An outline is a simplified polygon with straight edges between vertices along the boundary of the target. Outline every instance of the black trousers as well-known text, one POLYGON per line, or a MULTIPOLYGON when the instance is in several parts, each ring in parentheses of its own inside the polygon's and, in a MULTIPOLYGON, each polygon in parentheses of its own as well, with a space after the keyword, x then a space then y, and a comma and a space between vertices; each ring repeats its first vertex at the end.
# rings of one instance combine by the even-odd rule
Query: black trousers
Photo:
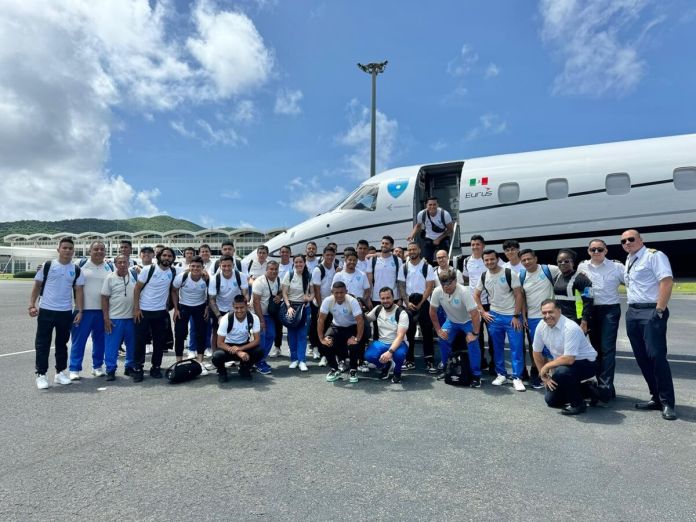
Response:
POLYGON ((407 338, 409 346, 406 358, 406 362, 415 362, 415 335, 418 324, 421 329, 424 357, 426 361, 433 362, 434 354, 433 325, 429 313, 430 304, 427 300, 417 312, 408 312, 409 318, 409 327, 407 333, 407 338))
MULTIPOLYGON (((481 324, 479 328, 479 335, 478 339, 481 352, 481 368, 483 369, 486 363, 485 350, 485 339, 484 335, 487 335, 488 339, 488 351, 489 353, 488 368, 495 368, 493 339, 490 334, 488 323, 481 318, 481 324)), ((484 311, 490 311, 490 304, 483 304, 484 311)))
POLYGON ((275 317, 277 318, 274 318, 275 328, 275 334, 274 345, 276 348, 280 348, 282 343, 282 330, 284 326, 283 325, 279 318, 275 317))
POLYGON ((211 360, 212 364, 217 368, 218 373, 222 374, 226 373, 225 363, 231 361, 240 362, 240 373, 250 372, 252 365, 253 365, 261 361, 264 357, 264 353, 263 349, 259 344, 257 346, 245 351, 249 356, 248 361, 242 361, 238 355, 229 353, 219 348, 214 350, 211 360))
POLYGON ((67 368, 68 352, 67 344, 69 339, 73 320, 73 311, 56 311, 43 309, 39 309, 39 314, 37 318, 37 327, 35 341, 35 369, 37 374, 41 375, 46 374, 48 369, 50 349, 51 345, 53 330, 55 329, 56 334, 55 341, 55 351, 56 371, 61 372, 67 368))
POLYGON ((572 365, 554 367, 552 378, 557 384, 557 388, 553 391, 547 389, 545 395, 545 401, 549 407, 560 408, 567 404, 577 407, 581 405, 584 401, 581 382, 594 376, 596 367, 593 361, 576 359, 572 365))
POLYGON ((667 350, 666 335, 669 310, 665 309, 662 319, 658 316, 654 305, 629 305, 626 315, 626 322, 627 332, 635 358, 648 385, 652 398, 666 406, 675 407, 675 398, 671 371, 667 358, 667 350))
POLYGON ((190 306, 182 304, 179 305, 180 318, 175 321, 175 354, 182 357, 184 349, 184 342, 189 332, 188 323, 189 325, 189 318, 193 320, 196 339, 196 348, 198 354, 203 354, 205 350, 205 341, 207 326, 204 314, 207 307, 207 302, 197 306, 190 306))
POLYGON ((357 331, 357 325, 353 325, 346 327, 340 327, 332 324, 327 330, 325 337, 331 337, 333 340, 332 346, 328 347, 322 344, 321 347, 322 353, 327 359, 329 367, 335 370, 338 369, 338 360, 344 360, 348 356, 350 360, 350 369, 357 369, 358 363, 364 352, 364 345, 361 339, 356 345, 348 345, 347 342, 349 338, 356 335, 357 331))
POLYGON ((533 338, 529 329, 525 329, 526 334, 523 338, 523 363, 524 367, 523 374, 523 380, 527 377, 534 379, 539 377, 539 373, 537 368, 534 362, 533 353, 533 338), (528 353, 531 364, 529 372, 527 369, 526 357, 528 353), (526 342, 527 345, 525 349, 524 344, 526 342))
POLYGON ((310 303, 311 314, 311 318, 308 337, 310 346, 318 348, 322 346, 319 340, 317 332, 317 324, 319 312, 319 308, 312 303, 310 303))
POLYGON ((592 345, 598 353, 596 377, 597 376, 599 397, 602 401, 607 402, 615 395, 614 380, 616 361, 616 343, 621 314, 620 304, 600 305, 595 304, 591 318, 588 325, 589 329, 589 338, 592 345))
POLYGON ((152 337, 153 351, 151 359, 151 363, 152 367, 160 368, 162 362, 163 354, 167 341, 167 329, 171 335, 170 319, 169 312, 165 310, 158 311, 142 311, 142 317, 140 321, 135 323, 135 355, 134 359, 135 369, 142 370, 145 362, 145 348, 147 337, 151 333, 152 337))

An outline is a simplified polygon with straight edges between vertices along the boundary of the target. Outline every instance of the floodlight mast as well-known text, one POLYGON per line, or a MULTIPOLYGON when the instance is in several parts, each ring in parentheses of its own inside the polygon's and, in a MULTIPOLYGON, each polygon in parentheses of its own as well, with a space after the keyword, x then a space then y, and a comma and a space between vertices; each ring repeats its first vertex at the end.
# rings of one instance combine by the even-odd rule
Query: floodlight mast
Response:
POLYGON ((388 62, 386 61, 379 63, 375 62, 366 64, 357 64, 362 71, 371 75, 372 79, 372 99, 371 122, 371 154, 370 177, 374 177, 376 173, 376 79, 378 74, 383 73, 388 62))

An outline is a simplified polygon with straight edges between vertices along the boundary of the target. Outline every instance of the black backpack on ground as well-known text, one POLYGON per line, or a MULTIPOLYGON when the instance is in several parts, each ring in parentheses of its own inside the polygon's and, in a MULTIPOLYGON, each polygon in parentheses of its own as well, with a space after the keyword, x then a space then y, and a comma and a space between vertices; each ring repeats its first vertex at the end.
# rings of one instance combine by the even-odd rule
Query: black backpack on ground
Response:
POLYGON ((452 352, 449 356, 444 369, 444 380, 446 384, 456 386, 470 386, 472 379, 469 363, 468 352, 464 350, 452 352))
POLYGON ((170 384, 174 384, 186 382, 194 379, 202 373, 202 369, 201 365, 198 361, 191 359, 180 361, 175 363, 166 370, 165 377, 170 384))

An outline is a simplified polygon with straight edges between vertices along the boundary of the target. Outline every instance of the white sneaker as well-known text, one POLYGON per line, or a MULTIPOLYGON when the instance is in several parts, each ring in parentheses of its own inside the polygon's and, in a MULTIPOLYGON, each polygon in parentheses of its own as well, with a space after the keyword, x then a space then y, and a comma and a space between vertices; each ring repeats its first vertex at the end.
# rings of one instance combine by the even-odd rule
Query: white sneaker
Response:
POLYGON ((276 347, 273 347, 270 352, 268 357, 275 358, 281 355, 281 351, 280 348, 276 347))
POLYGON ((91 373, 93 376, 97 377, 101 377, 106 375, 105 371, 100 367, 101 368, 94 368, 91 373))
POLYGON ((323 367, 327 366, 328 362, 327 358, 322 356, 318 364, 319 367, 323 367))
POLYGON ((49 388, 49 384, 47 378, 45 374, 40 374, 42 375, 37 375, 36 379, 36 383, 37 389, 45 389, 49 388))
POLYGON ((304 372, 308 371, 308 368, 305 362, 299 362, 299 367, 300 371, 304 372))
POLYGON ((500 386, 508 382, 506 376, 502 375, 498 375, 492 382, 491 384, 495 386, 500 386))
POLYGON ((513 386, 515 390, 519 392, 523 392, 527 390, 521 379, 517 378, 513 380, 513 386))
POLYGON ((306 352, 306 357, 312 357, 313 355, 313 349, 311 347, 307 347, 306 352))
POLYGON ((201 368, 202 368, 201 374, 202 376, 206 376, 209 375, 209 372, 205 365, 201 364, 201 368))
POLYGON ((299 363, 299 361, 297 360, 295 360, 291 362, 289 366, 290 369, 294 369, 298 367, 299 363))
POLYGON ((370 369, 367 363, 364 362, 358 367, 358 371, 362 373, 369 373, 370 371, 370 369))
POLYGON ((146 345, 145 352, 147 354, 151 354, 153 353, 153 349, 152 345, 146 345))
POLYGON ((342 361, 338 363, 338 370, 341 374, 342 373, 346 372, 348 367, 345 363, 346 362, 342 361))
MULTIPOLYGON (((71 384, 71 383, 73 379, 69 377, 63 372, 58 372, 60 373, 56 373, 54 380, 54 384, 67 385, 71 384)), ((79 378, 79 373, 78 375, 78 380, 79 378)), ((71 376, 73 372, 71 372, 71 376)))
POLYGON ((188 355, 183 358, 193 359, 196 359, 197 357, 197 353, 198 352, 189 350, 188 353, 188 355))
MULTIPOLYGON (((69 380, 72 381, 76 381, 81 379, 79 372, 75 372, 71 371, 70 373, 69 371, 69 380)), ((56 376, 56 378, 58 374, 59 375, 58 373, 56 376)))
POLYGON ((312 356, 314 360, 319 360, 321 357, 318 348, 315 348, 314 347, 312 356))
POLYGON ((206 348, 204 352, 204 357, 208 357, 208 358, 212 357, 212 349, 210 348, 206 348))

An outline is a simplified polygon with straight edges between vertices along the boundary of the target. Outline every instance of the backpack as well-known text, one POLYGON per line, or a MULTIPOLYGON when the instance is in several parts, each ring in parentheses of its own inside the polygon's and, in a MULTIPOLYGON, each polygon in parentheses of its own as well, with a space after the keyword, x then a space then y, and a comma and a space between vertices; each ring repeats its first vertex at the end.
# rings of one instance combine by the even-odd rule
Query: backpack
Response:
MULTIPOLYGON (((148 284, 152 277, 154 273, 156 265, 152 264, 150 268, 146 277, 146 280, 141 288, 141 292, 147 284, 148 284)), ((172 274, 172 279, 170 283, 170 290, 171 290, 174 280, 176 276, 176 268, 170 265, 170 270, 172 274)), ((173 304, 170 292, 167 299, 167 310, 169 311, 173 309, 173 304)), ((182 277, 182 285, 185 280, 185 277, 182 277)), ((187 276, 186 272, 184 275, 187 276)))
MULTIPOLYGON (((375 312, 374 333, 373 340, 379 340, 379 334, 377 321, 378 317, 381 312, 382 308, 383 308, 381 304, 374 308, 375 312)), ((395 315, 395 320, 398 326, 399 319, 401 314, 404 309, 396 304, 396 308, 395 315)))
MULTIPOLYGON (((421 269, 423 278, 427 280, 428 263, 424 262, 421 269)), ((407 278, 408 274, 408 265, 410 265, 410 262, 405 262, 403 265, 403 269, 404 277, 407 278)))
MULTIPOLYGON (((512 283, 512 270, 509 268, 505 268, 504 271, 505 271, 505 275, 506 281, 509 287, 510 292, 513 292, 512 283)), ((488 271, 486 271, 481 274, 481 276, 480 280, 484 290, 486 290, 485 285, 485 280, 487 272, 488 271)))
MULTIPOLYGON (((321 264, 317 265, 320 271, 320 279, 322 282, 326 275, 326 269, 322 262, 321 264)), ((337 261, 335 261, 334 265, 334 269, 335 271, 338 267, 337 261)))
MULTIPOLYGON (((219 273, 215 275, 216 281, 216 295, 219 295, 221 286, 221 279, 222 275, 223 274, 219 273)), ((241 277, 239 271, 234 270, 234 273, 236 277, 237 284, 241 292, 241 277)))
MULTIPOLYGON (((44 263, 43 268, 43 280, 41 283, 40 292, 39 296, 43 296, 44 290, 50 269, 52 261, 49 260, 44 263)), ((75 274, 72 285, 73 287, 73 295, 75 292, 75 284, 81 273, 81 269, 79 265, 75 265, 75 274)))
POLYGON ((427 210, 424 210, 423 213, 422 223, 424 228, 426 223, 426 215, 430 222, 433 232, 440 233, 444 232, 446 229, 446 227, 444 215, 444 209, 440 208, 440 221, 444 224, 445 228, 442 228, 434 224, 430 215, 427 210))
POLYGON ((468 353, 465 349, 461 351, 455 351, 450 354, 447 360, 444 371, 444 380, 446 384, 454 386, 470 386, 472 379, 472 375, 470 370, 468 353))
POLYGON ((194 379, 202 373, 202 369, 201 365, 198 361, 191 359, 180 361, 175 363, 165 371, 165 377, 170 384, 174 384, 186 382, 194 379))
MULTIPOLYGON (((246 315, 249 337, 250 341, 252 337, 253 321, 253 316, 251 312, 247 311, 246 315)), ((227 325, 227 333, 229 334, 232 330, 234 323, 234 313, 235 312, 231 311, 227 313, 228 324, 227 325)))
MULTIPOLYGON (((552 285, 554 284, 554 280, 548 266, 549 265, 541 264, 541 268, 543 272, 552 285)), ((522 268, 519 273, 520 283, 523 287, 527 272, 526 269, 522 268)))
MULTIPOLYGON (((394 262, 396 267, 395 278, 395 282, 398 281, 398 280, 399 259, 396 255, 392 254, 392 258, 394 262)), ((374 279, 374 274, 377 261, 378 255, 376 255, 372 257, 372 269, 373 277, 374 279)))

